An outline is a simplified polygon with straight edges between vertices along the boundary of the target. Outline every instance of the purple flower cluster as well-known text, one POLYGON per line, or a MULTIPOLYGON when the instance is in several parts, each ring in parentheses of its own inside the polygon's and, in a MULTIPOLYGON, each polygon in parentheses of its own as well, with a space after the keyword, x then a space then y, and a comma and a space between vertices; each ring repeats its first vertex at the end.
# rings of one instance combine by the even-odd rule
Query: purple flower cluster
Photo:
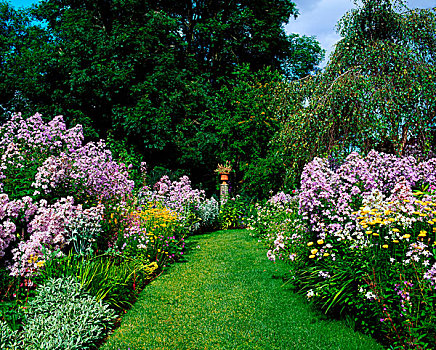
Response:
POLYGON ((146 187, 144 187, 140 195, 142 203, 151 202, 161 202, 166 207, 181 214, 185 213, 188 208, 195 207, 197 210, 199 206, 205 199, 205 193, 203 190, 193 189, 191 186, 191 182, 188 176, 183 176, 177 181, 172 182, 166 174, 154 185, 154 190, 152 191, 146 187))
POLYGON ((8 196, 5 194, 0 194, 0 220, 2 221, 0 225, 0 257, 4 256, 5 250, 9 245, 12 241, 16 239, 15 233, 16 229, 16 225, 13 222, 10 217, 10 204, 8 196))
POLYGON ((73 195, 77 198, 86 196, 96 200, 118 198, 133 191, 134 182, 129 177, 126 167, 122 164, 118 164, 112 159, 112 155, 103 142, 83 144, 83 132, 80 124, 68 130, 61 115, 46 123, 42 120, 41 115, 37 114, 25 120, 18 113, 0 128, 0 180, 9 179, 16 177, 17 171, 35 165, 39 166, 34 177, 33 187, 37 190, 35 194, 45 194, 57 190, 65 195, 73 195))
POLYGON ((13 115, 11 119, 1 126, 0 131, 2 138, 0 141, 0 148, 3 150, 12 143, 19 145, 26 145, 26 149, 22 150, 25 154, 34 150, 40 150, 54 154, 63 150, 71 152, 75 149, 80 147, 83 141, 83 133, 81 125, 78 125, 73 128, 67 130, 64 122, 62 116, 56 116, 53 120, 46 124, 42 119, 41 115, 37 113, 33 116, 24 120, 20 114, 13 115))
POLYGON ((11 267, 11 275, 16 276, 31 276, 40 268, 53 252, 59 252, 69 241, 72 237, 73 230, 77 229, 77 220, 81 219, 82 229, 86 229, 86 227, 98 225, 103 217, 103 212, 104 206, 100 206, 84 210, 81 205, 74 205, 74 199, 71 197, 63 198, 51 205, 48 204, 46 200, 40 200, 37 206, 36 212, 32 220, 28 223, 27 230, 30 235, 29 239, 20 241, 17 247, 12 250, 14 262, 11 267))
POLYGON ((412 283, 408 281, 404 281, 403 283, 404 287, 403 289, 401 284, 395 284, 395 286, 394 290, 400 298, 400 303, 401 311, 400 316, 403 317, 406 313, 411 305, 410 306, 411 302, 410 294, 409 290, 413 287, 413 283, 412 283))
POLYGON ((35 177, 35 182, 32 184, 36 189, 49 194, 55 188, 61 187, 67 190, 73 190, 76 196, 84 197, 85 196, 100 200, 108 200, 112 198, 120 198, 132 192, 134 185, 134 181, 130 180, 127 170, 124 164, 119 164, 113 160, 111 152, 107 150, 104 141, 97 142, 99 143, 90 142, 84 146, 79 148, 68 154, 63 152, 58 156, 50 156, 39 169, 35 177))
POLYGON ((48 156, 59 154, 62 152, 71 152, 80 147, 83 141, 83 131, 80 125, 67 130, 62 118, 62 116, 58 116, 48 123, 44 123, 40 114, 36 114, 26 120, 22 118, 21 114, 16 114, 8 121, 0 127, 0 172, 1 170, 0 178, 4 179, 8 177, 14 176, 14 172, 18 169, 22 169, 34 163, 41 164, 48 156))
POLYGON ((41 200, 38 204, 38 209, 33 219, 28 225, 27 230, 31 235, 27 242, 23 240, 19 242, 18 247, 12 250, 14 263, 11 268, 11 275, 16 276, 31 276, 36 269, 42 266, 40 259, 44 254, 44 248, 51 250, 57 250, 62 248, 66 243, 65 226, 67 222, 67 218, 73 215, 74 208, 73 203, 74 201, 72 197, 64 198, 52 205, 48 205, 46 200, 41 200))
POLYGON ((393 196, 389 199, 403 199, 411 194, 410 187, 420 183, 436 183, 436 159, 432 159, 418 163, 414 157, 402 157, 371 151, 365 158, 354 152, 349 155, 341 166, 335 171, 331 170, 327 159, 316 158, 306 165, 302 175, 300 199, 300 212, 310 223, 312 231, 316 232, 319 238, 324 238, 328 235, 335 235, 360 229, 354 220, 353 214, 367 198, 373 196, 377 193, 385 197, 393 196))
POLYGON ((275 205, 282 205, 286 203, 288 203, 292 201, 294 197, 292 195, 284 193, 285 192, 278 192, 278 193, 271 197, 267 202, 267 203, 275 205))
POLYGON ((5 255, 5 250, 10 246, 11 242, 16 240, 16 235, 17 227, 14 221, 16 221, 19 217, 22 220, 28 221, 32 215, 36 212, 37 208, 30 197, 24 197, 19 200, 14 200, 10 201, 7 194, 1 193, 0 196, 0 258, 5 255))
POLYGON ((436 289, 436 263, 434 263, 430 269, 425 273, 424 274, 424 279, 428 280, 432 286, 436 289))
POLYGON ((84 210, 80 201, 86 201, 88 207, 103 201, 119 200, 132 193, 134 184, 130 179, 125 165, 116 163, 103 141, 83 144, 84 137, 81 125, 67 129, 62 117, 58 116, 46 124, 39 113, 25 120, 18 113, 0 127, 0 181, 4 181, 0 185, 0 258, 4 256, 7 250, 11 250, 12 262, 1 262, 10 265, 12 275, 29 277, 39 269, 50 256, 60 251, 64 246, 73 245, 76 252, 90 251, 91 246, 100 232, 104 209, 102 204, 84 210), (53 198, 60 198, 53 203, 43 199, 37 201, 20 193, 32 193, 34 188, 33 197, 53 193, 53 198), (6 189, 12 192, 3 193, 6 189), (22 190, 27 185, 26 191, 22 190))
POLYGON ((120 203, 117 210, 121 213, 121 221, 123 229, 122 232, 117 232, 114 238, 114 241, 108 245, 118 250, 118 251, 126 253, 126 249, 135 251, 135 247, 139 249, 147 249, 150 241, 148 236, 146 220, 142 219, 140 214, 141 212, 141 208, 133 208, 128 206, 127 203, 120 203))
POLYGON ((421 242, 417 242, 411 243, 408 250, 405 255, 408 258, 402 262, 406 265, 407 265, 411 263, 412 262, 421 262, 421 257, 423 260, 424 265, 428 265, 429 264, 429 260, 428 260, 433 254, 427 249, 428 247, 425 243, 421 242))

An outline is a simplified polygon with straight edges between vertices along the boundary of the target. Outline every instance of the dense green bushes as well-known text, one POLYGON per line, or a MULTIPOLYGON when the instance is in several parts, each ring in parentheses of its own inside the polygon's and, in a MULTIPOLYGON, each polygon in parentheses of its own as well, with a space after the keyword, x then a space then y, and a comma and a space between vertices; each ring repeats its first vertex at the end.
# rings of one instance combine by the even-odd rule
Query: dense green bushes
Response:
POLYGON ((246 227, 246 219, 248 215, 250 215, 252 208, 250 199, 237 195, 236 197, 228 199, 220 208, 218 219, 220 229, 241 228, 246 227))

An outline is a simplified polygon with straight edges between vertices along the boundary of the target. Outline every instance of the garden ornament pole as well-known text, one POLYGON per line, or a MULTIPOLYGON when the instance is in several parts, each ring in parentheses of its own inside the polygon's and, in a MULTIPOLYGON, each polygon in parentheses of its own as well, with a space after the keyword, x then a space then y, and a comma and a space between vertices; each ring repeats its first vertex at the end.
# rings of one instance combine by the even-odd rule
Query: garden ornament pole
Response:
POLYGON ((232 169, 229 162, 227 160, 225 164, 226 165, 222 165, 218 164, 218 168, 214 171, 220 175, 220 205, 223 206, 226 202, 228 200, 229 194, 229 187, 228 185, 229 175, 232 169))
POLYGON ((228 200, 229 192, 228 184, 224 181, 220 184, 220 205, 223 206, 226 202, 228 200))

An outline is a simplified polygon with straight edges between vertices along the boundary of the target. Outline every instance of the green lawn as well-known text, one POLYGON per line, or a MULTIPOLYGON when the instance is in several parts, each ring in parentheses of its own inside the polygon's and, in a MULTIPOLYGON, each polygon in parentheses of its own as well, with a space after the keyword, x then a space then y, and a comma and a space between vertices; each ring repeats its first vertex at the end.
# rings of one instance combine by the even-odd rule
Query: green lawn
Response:
POLYGON ((230 230, 192 237, 188 240, 190 249, 185 261, 172 267, 169 273, 161 276, 150 284, 142 293, 139 299, 124 318, 120 327, 109 338, 102 349, 175 349, 179 350, 186 349, 312 349, 354 349, 358 350, 371 349, 383 349, 371 338, 355 332, 341 322, 324 319, 312 310, 303 297, 294 294, 281 284, 285 268, 282 264, 273 264, 267 260, 264 247, 248 235, 248 230, 230 230))

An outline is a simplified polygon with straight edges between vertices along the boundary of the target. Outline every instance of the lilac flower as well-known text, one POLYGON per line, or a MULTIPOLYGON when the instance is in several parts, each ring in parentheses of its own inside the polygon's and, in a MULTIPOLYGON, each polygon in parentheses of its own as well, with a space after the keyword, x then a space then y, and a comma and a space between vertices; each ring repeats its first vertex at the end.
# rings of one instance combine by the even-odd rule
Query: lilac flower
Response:
POLYGON ((87 201, 87 207, 99 201, 117 201, 131 194, 134 182, 129 179, 126 166, 116 163, 103 141, 83 144, 83 131, 80 125, 67 129, 62 116, 57 116, 47 123, 43 121, 41 115, 37 114, 25 120, 18 113, 0 127, 0 181, 0 222, 0 257, 4 256, 7 249, 12 249, 12 258, 11 273, 16 276, 30 276, 41 267, 47 256, 72 243, 78 250, 88 249, 100 230, 100 222, 104 208, 102 205, 85 209, 79 204, 73 204, 79 200, 87 201), (24 174, 35 189, 33 196, 44 196, 52 192, 54 198, 62 198, 53 203, 42 198, 38 203, 28 196, 20 198, 14 190, 16 186, 5 186, 18 177, 24 174), (28 171, 29 165, 34 174, 22 173, 23 170, 28 171), (12 193, 1 193, 4 188, 10 188, 12 193))
POLYGON ((63 153, 56 157, 50 156, 38 170, 33 185, 36 189, 49 193, 59 187, 73 190, 76 196, 80 197, 87 196, 99 200, 109 200, 112 198, 120 198, 132 192, 135 183, 130 179, 126 167, 115 162, 112 158, 111 152, 107 150, 103 141, 96 143, 91 142, 69 154, 63 153))
POLYGON ((53 252, 60 251, 64 247, 69 244, 74 235, 77 235, 76 230, 81 228, 82 232, 91 229, 98 230, 100 221, 101 221, 104 207, 100 205, 96 207, 84 210, 81 205, 75 206, 73 197, 62 198, 51 206, 44 200, 40 201, 35 215, 28 225, 27 230, 31 238, 19 242, 17 248, 12 249, 13 257, 13 263, 10 268, 12 276, 22 276, 29 277, 35 274, 46 260, 48 255, 53 252))
POLYGON ((179 181, 171 181, 167 175, 165 175, 155 184, 152 190, 146 186, 143 187, 138 194, 139 202, 143 204, 150 202, 160 202, 166 207, 177 213, 182 222, 183 220, 190 231, 194 229, 198 226, 190 222, 192 216, 192 210, 199 211, 201 203, 205 202, 205 193, 203 190, 193 189, 188 176, 184 176, 180 177, 179 181))
POLYGON ((429 282, 436 290, 436 263, 434 263, 432 267, 426 272, 424 274, 423 278, 429 281, 429 282))

